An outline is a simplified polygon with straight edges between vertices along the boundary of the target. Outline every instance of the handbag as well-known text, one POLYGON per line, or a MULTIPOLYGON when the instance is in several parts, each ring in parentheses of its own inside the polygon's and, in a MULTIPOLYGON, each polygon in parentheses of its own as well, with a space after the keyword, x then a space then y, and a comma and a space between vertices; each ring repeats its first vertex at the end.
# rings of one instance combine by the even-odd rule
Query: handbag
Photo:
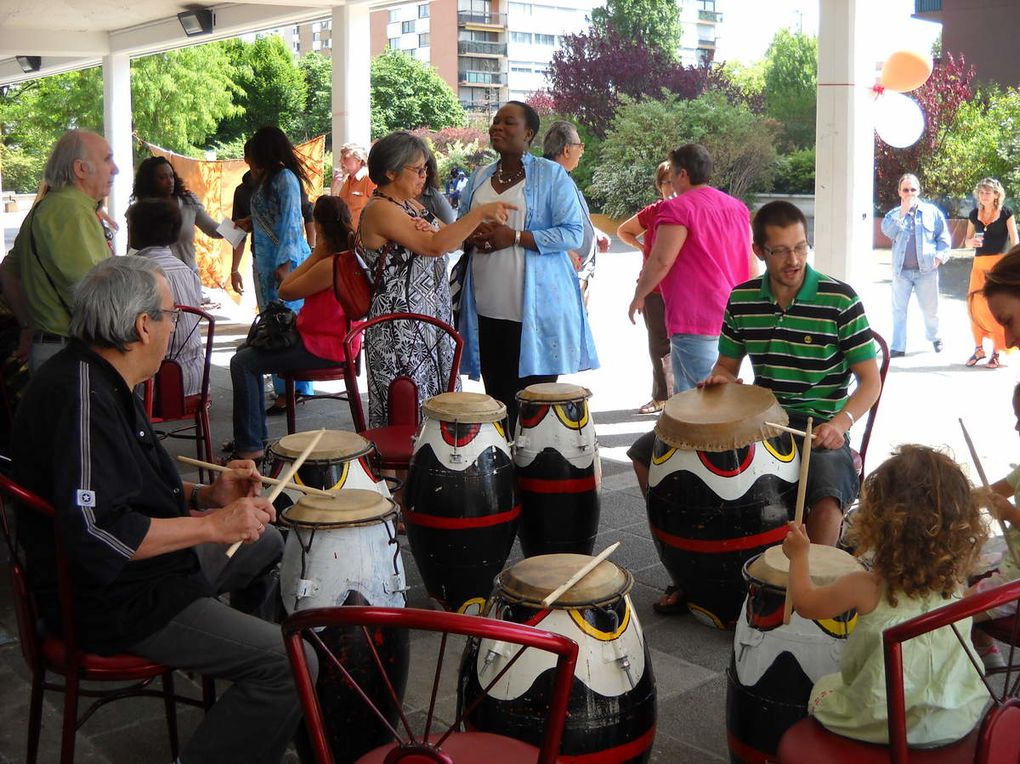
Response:
POLYGON ((299 337, 296 325, 296 313, 287 307, 280 301, 272 301, 266 307, 256 318, 252 324, 245 342, 246 346, 259 349, 270 350, 278 350, 290 348, 298 342, 299 337))
POLYGON ((348 320, 353 321, 362 319, 366 316, 370 308, 375 285, 369 278, 368 269, 361 257, 353 250, 345 250, 334 255, 333 264, 333 285, 334 293, 348 320))

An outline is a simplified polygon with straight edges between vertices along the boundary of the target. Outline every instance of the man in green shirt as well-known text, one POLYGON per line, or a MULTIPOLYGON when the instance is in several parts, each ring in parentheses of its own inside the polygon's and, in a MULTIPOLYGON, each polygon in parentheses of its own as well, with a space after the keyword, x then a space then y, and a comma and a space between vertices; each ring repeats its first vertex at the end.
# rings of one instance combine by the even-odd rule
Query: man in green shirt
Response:
POLYGON ((109 143, 100 135, 85 130, 72 130, 64 134, 54 146, 43 174, 48 192, 33 208, 24 221, 11 251, 0 266, 0 284, 22 328, 18 354, 22 357, 28 354, 31 371, 35 370, 66 343, 73 289, 82 276, 94 265, 111 254, 97 212, 98 203, 108 195, 117 170, 109 143))

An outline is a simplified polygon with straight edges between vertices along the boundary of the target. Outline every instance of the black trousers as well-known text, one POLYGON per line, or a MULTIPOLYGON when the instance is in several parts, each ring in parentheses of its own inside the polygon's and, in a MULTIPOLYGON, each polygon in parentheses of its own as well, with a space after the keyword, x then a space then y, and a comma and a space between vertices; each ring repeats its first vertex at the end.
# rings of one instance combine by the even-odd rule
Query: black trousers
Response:
POLYGON ((507 406, 509 432, 514 432, 517 419, 516 393, 533 384, 556 381, 559 375, 536 375, 524 377, 519 376, 522 323, 514 321, 490 318, 478 315, 479 350, 481 373, 486 393, 507 406))

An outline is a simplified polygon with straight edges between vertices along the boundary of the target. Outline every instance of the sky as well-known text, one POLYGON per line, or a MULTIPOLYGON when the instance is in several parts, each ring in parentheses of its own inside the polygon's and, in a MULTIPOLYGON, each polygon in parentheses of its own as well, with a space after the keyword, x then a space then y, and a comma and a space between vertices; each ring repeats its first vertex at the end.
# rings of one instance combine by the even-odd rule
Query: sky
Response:
MULTIPOLYGON (((775 33, 783 27, 818 35, 819 0, 717 0, 717 9, 723 16, 715 61, 738 60, 749 63, 762 58, 775 33)), ((880 15, 880 23, 876 24, 877 47, 876 56, 882 58, 894 49, 906 47, 930 50, 931 43, 937 35, 939 25, 910 19, 914 4, 913 0, 882 0, 875 12, 880 15)))

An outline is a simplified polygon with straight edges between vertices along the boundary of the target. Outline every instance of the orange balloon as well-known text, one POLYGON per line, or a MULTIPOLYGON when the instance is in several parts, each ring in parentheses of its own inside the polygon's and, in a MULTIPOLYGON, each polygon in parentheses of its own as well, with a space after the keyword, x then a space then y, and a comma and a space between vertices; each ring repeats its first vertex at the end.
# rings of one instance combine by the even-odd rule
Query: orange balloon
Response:
POLYGON ((914 51, 903 50, 892 53, 884 63, 880 78, 880 84, 887 89, 902 93, 914 90, 924 84, 932 73, 932 59, 914 51))

